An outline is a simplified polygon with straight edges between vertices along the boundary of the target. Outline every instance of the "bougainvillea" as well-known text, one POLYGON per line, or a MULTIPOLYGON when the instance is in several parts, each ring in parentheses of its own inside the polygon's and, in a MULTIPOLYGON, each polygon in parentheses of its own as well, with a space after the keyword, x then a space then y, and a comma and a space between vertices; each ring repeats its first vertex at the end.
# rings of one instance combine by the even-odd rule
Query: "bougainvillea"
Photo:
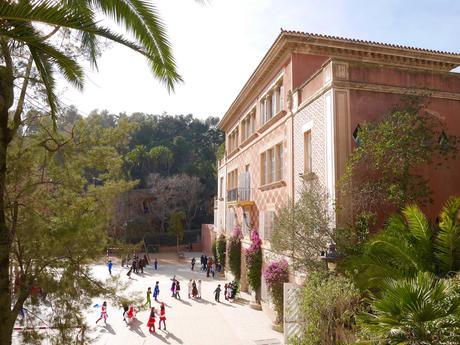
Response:
POLYGON ((255 292, 256 290, 256 300, 258 300, 258 294, 261 283, 262 256, 262 252, 261 248, 262 242, 256 229, 251 231, 251 243, 250 247, 246 250, 245 254, 247 266, 248 283, 255 292))
POLYGON ((226 239, 224 235, 222 233, 218 238, 216 244, 217 259, 218 261, 222 266, 223 267, 225 266, 226 248, 226 239))
POLYGON ((228 243, 228 248, 229 262, 230 270, 235 277, 235 279, 239 281, 241 276, 241 240, 243 237, 240 226, 236 225, 233 230, 228 243))
POLYGON ((289 281, 289 267, 288 262, 284 259, 272 262, 264 269, 263 276, 269 290, 270 295, 274 304, 277 315, 276 323, 281 323, 283 316, 283 284, 289 281))

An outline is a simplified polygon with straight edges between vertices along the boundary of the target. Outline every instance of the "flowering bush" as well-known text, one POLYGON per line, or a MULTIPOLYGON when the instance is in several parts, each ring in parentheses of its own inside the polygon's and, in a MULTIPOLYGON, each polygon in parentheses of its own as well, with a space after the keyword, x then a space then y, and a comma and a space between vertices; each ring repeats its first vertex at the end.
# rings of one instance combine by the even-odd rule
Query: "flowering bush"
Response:
POLYGON ((279 260, 271 262, 266 268, 263 273, 263 276, 269 290, 271 298, 274 304, 277 315, 276 323, 280 323, 283 318, 283 283, 288 282, 289 280, 289 267, 288 262, 284 259, 279 260))
POLYGON ((245 255, 246 255, 248 282, 251 287, 256 293, 256 300, 258 300, 258 291, 261 285, 261 279, 262 257, 262 253, 261 246, 262 242, 256 229, 251 231, 251 245, 246 251, 245 255))
POLYGON ((233 230, 228 243, 228 248, 229 262, 230 270, 235 277, 235 279, 239 281, 241 276, 241 240, 243 237, 240 226, 236 225, 233 230))
POLYGON ((226 239, 224 235, 222 233, 218 238, 216 242, 216 248, 217 258, 218 262, 222 265, 223 268, 225 266, 226 248, 226 239))

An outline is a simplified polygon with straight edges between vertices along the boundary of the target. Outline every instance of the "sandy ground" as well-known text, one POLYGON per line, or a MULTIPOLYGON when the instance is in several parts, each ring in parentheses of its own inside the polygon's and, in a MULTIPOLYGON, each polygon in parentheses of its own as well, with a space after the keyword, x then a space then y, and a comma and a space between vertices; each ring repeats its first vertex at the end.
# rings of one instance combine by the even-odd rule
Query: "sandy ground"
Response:
MULTIPOLYGON (((230 303, 221 296, 221 303, 215 302, 213 292, 219 282, 222 286, 226 283, 224 278, 207 278, 204 272, 199 269, 199 253, 186 253, 186 261, 178 263, 177 259, 160 256, 160 263, 156 272, 150 264, 143 275, 132 274, 130 279, 126 276, 127 268, 122 268, 116 261, 112 273, 120 276, 122 280, 128 282, 128 287, 126 293, 140 296, 144 296, 148 287, 154 288, 155 281, 160 281, 160 290, 159 301, 164 302, 166 306, 167 331, 157 329, 157 334, 150 334, 146 325, 149 315, 149 310, 140 311, 130 325, 125 324, 122 317, 122 308, 108 304, 108 315, 107 326, 101 320, 98 325, 94 324, 100 314, 100 308, 93 308, 89 311, 88 318, 89 324, 94 326, 90 333, 92 337, 97 337, 95 344, 100 345, 174 344, 197 345, 217 345, 282 344, 282 334, 272 330, 270 321, 264 313, 250 308, 247 301, 243 300, 236 303, 230 303), (189 279, 202 280, 202 300, 189 299, 187 295, 187 283, 189 279), (171 279, 175 274, 181 283, 181 301, 171 297, 170 289, 171 279), (194 255, 198 262, 194 272, 190 270, 189 259, 194 255)), ((103 264, 94 266, 95 275, 101 279, 109 278, 107 267, 103 264)), ((152 306, 159 307, 159 303, 152 300, 152 306)), ((94 302, 101 304, 100 300, 94 302)))

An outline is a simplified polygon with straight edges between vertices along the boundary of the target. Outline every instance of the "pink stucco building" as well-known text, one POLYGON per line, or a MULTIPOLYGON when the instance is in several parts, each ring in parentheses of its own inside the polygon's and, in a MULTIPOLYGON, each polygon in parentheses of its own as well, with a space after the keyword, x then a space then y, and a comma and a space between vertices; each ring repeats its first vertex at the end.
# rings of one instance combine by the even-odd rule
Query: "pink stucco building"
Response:
MULTIPOLYGON (((249 228, 258 228, 264 244, 264 262, 275 256, 270 250, 270 236, 277 212, 290 198, 294 198, 300 185, 302 173, 311 171, 317 174, 331 197, 335 196, 336 183, 344 171, 345 163, 355 144, 353 134, 357 126, 364 121, 375 120, 400 102, 402 94, 429 94, 428 111, 444 119, 451 133, 460 136, 460 75, 450 71, 460 65, 460 55, 451 53, 298 32, 282 31, 221 120, 219 126, 226 134, 226 153, 224 159, 218 162, 218 193, 215 205, 214 231, 228 234, 236 223, 240 224, 246 237, 244 246, 248 246, 249 228)), ((455 168, 425 171, 433 186, 435 202, 426 211, 433 216, 450 194, 460 194, 459 159, 450 165, 455 168)), ((268 302, 266 287, 262 286, 262 302, 268 302)), ((246 279, 243 268, 242 287, 246 288, 246 279)))

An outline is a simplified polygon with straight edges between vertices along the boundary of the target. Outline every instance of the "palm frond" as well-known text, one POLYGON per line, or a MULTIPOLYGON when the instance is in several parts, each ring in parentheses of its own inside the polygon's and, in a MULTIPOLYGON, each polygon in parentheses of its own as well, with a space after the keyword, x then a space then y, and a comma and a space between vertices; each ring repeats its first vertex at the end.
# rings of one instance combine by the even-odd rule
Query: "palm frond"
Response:
POLYGON ((183 80, 177 72, 170 44, 167 38, 165 26, 159 17, 157 9, 151 2, 140 0, 89 0, 91 6, 97 7, 106 15, 115 20, 118 24, 123 26, 134 35, 140 46, 144 49, 149 61, 151 69, 154 75, 164 82, 169 90, 174 90, 174 85, 183 80))
POLYGON ((435 241, 436 255, 439 262, 439 268, 445 274, 452 271, 456 271, 460 269, 460 222, 459 218, 460 212, 460 197, 451 197, 446 203, 440 215, 439 233, 435 241))

